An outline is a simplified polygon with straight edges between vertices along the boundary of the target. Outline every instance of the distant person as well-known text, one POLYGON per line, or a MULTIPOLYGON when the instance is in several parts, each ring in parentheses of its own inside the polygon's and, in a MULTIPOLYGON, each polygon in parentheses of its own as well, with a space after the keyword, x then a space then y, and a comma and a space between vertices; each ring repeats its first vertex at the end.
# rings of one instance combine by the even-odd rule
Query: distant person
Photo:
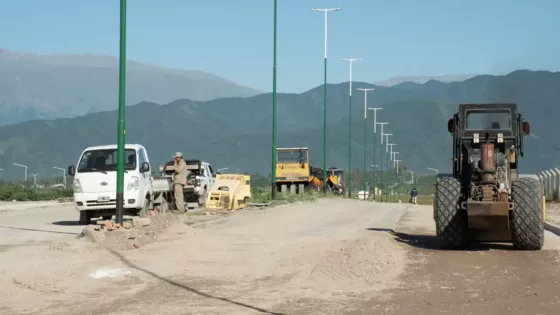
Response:
POLYGON ((174 176, 173 181, 174 191, 174 195, 176 206, 177 211, 181 212, 185 212, 184 193, 184 187, 187 183, 187 167, 181 152, 176 152, 174 156, 174 176))
POLYGON ((417 204, 417 189, 414 187, 411 192, 410 195, 411 193, 411 201, 413 204, 417 204))

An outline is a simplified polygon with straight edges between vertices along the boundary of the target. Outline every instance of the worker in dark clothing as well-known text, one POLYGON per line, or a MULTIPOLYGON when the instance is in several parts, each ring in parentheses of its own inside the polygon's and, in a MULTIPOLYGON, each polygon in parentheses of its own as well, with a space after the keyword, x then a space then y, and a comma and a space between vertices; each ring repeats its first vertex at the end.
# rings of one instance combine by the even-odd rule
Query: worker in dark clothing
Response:
POLYGON ((413 204, 417 204, 417 189, 415 188, 413 188, 410 194, 411 194, 411 201, 413 204))

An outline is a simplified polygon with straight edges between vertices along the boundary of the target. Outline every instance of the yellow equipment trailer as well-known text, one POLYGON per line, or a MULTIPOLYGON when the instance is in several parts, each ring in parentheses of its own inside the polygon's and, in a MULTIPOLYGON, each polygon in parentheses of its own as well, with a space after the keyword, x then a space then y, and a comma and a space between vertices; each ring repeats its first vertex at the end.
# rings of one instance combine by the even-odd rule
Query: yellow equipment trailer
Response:
POLYGON ((234 174, 217 174, 215 182, 211 189, 206 202, 206 207, 210 209, 238 210, 246 207, 248 201, 251 197, 250 175, 234 174))
POLYGON ((292 194, 302 194, 309 185, 312 178, 310 173, 309 156, 308 147, 298 147, 296 148, 276 148, 276 180, 277 190, 285 193, 289 191, 292 194))

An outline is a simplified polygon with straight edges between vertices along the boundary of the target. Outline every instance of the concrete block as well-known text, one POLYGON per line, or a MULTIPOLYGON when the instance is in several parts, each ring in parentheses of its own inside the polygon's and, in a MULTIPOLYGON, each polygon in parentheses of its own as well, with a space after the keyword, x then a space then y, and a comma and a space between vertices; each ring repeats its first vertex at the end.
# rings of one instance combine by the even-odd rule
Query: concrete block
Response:
POLYGON ((148 226, 151 224, 151 220, 150 218, 146 218, 134 217, 133 220, 133 226, 138 227, 143 227, 148 226))

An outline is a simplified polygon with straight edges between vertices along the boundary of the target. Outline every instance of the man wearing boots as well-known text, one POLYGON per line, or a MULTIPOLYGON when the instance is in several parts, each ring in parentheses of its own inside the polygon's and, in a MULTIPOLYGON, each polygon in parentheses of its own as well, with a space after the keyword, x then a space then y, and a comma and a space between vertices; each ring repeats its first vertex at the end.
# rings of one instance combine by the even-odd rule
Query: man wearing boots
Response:
POLYGON ((180 212, 185 212, 184 191, 184 187, 187 183, 187 167, 181 152, 176 152, 174 156, 174 176, 173 180, 174 192, 174 196, 176 204, 176 210, 180 212))

